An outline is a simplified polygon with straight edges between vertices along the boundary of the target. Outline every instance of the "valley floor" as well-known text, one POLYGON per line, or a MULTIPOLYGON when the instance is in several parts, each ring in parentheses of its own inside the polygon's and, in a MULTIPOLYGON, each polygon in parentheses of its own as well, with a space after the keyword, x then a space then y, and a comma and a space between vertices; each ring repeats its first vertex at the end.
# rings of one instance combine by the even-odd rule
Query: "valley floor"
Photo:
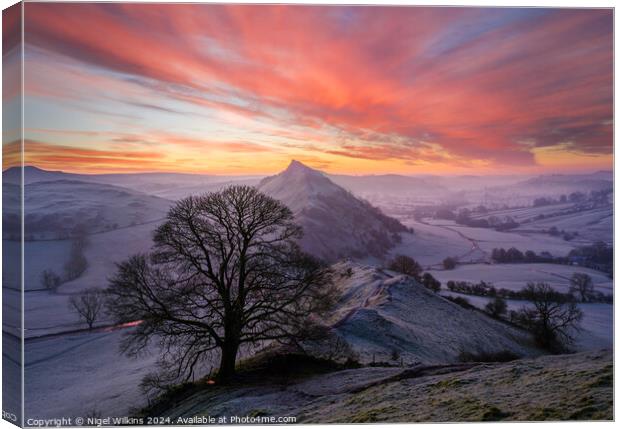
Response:
POLYGON ((205 386, 171 406, 157 409, 156 414, 173 418, 199 416, 294 416, 299 423, 427 422, 567 420, 613 420, 613 372, 612 353, 609 349, 569 355, 547 356, 504 363, 482 364, 460 364, 441 367, 385 368, 365 368, 345 370, 311 377, 293 383, 266 379, 241 386, 205 386))

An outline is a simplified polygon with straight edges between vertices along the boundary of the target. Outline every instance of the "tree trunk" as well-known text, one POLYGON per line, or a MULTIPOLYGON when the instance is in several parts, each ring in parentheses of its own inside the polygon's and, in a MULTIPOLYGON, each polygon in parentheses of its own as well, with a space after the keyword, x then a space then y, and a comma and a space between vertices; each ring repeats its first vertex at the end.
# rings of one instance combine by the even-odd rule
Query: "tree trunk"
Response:
POLYGON ((235 373, 235 368, 236 358, 239 346, 237 341, 232 341, 228 340, 230 341, 225 341, 221 351, 221 359, 220 366, 218 372, 218 379, 220 383, 227 383, 234 377, 235 373))

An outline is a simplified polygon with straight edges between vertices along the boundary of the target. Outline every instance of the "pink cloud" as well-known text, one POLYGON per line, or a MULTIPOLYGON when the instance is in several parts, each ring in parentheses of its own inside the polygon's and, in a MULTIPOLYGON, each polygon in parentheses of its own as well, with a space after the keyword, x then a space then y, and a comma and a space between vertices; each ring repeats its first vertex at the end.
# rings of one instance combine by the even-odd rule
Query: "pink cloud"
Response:
POLYGON ((299 126, 323 141, 325 125, 365 144, 327 148, 325 152, 368 159, 384 158, 437 160, 437 152, 425 150, 420 142, 431 142, 442 147, 447 156, 460 159, 485 160, 502 165, 535 163, 531 147, 561 145, 582 153, 611 153, 612 147, 612 22, 612 10, 506 10, 454 8, 409 8, 176 5, 28 3, 26 7, 27 45, 72 58, 94 68, 137 78, 142 85, 173 99, 251 117, 269 118, 286 126, 299 126), (410 144, 403 150, 402 140, 410 144))

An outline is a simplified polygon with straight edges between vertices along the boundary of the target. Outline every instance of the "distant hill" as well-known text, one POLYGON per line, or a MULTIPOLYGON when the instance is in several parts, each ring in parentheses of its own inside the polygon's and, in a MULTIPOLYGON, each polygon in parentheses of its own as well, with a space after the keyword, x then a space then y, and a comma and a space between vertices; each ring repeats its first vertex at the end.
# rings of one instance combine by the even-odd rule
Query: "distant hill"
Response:
MULTIPOLYGON (((28 184, 45 181, 66 180, 114 185, 132 189, 138 191, 168 199, 175 200, 191 195, 218 190, 230 184, 237 183, 256 185, 262 177, 254 176, 227 176, 200 174, 166 173, 140 173, 118 174, 78 174, 45 170, 32 166, 25 166, 24 171, 24 183, 28 184)), ((3 183, 19 184, 21 180, 20 169, 16 167, 3 171, 3 183)))
POLYGON ((341 258, 352 257, 361 258, 369 256, 382 257, 388 249, 400 241, 399 233, 407 230, 400 222, 383 214, 379 209, 360 199, 336 184, 320 171, 314 170, 297 161, 293 161, 286 170, 277 175, 263 179, 258 186, 259 190, 283 202, 293 211, 298 223, 304 228, 304 236, 300 244, 306 251, 329 261, 334 261, 341 258))
POLYGON ((370 193, 381 194, 400 195, 414 193, 422 195, 443 193, 447 191, 445 187, 436 183, 432 179, 428 180, 423 178, 406 176, 393 174, 387 174, 383 175, 365 175, 361 176, 341 175, 328 175, 327 177, 336 184, 356 194, 370 193))
MULTIPOLYGON (((24 184, 28 184, 36 182, 59 180, 79 180, 86 175, 81 175, 56 171, 45 170, 32 166, 25 166, 23 170, 24 184)), ((4 184, 8 183, 10 184, 19 185, 21 182, 21 169, 18 167, 13 167, 3 171, 2 180, 4 184)))
MULTIPOLYGON (((91 183, 72 180, 54 180, 29 183, 25 186, 24 197, 25 223, 25 236, 26 240, 39 239, 57 239, 68 238, 78 233, 90 234, 155 221, 164 218, 171 204, 171 201, 122 187, 98 183, 91 183)), ((7 219, 19 219, 19 204, 7 204, 5 208, 7 219)), ((19 222, 15 220, 4 228, 8 238, 17 235, 19 222)), ((20 195, 13 192, 19 186, 9 183, 3 183, 3 192, 8 195, 20 195)))
POLYGON ((548 191, 563 191, 568 192, 579 191, 586 192, 596 190, 608 189, 613 187, 613 173, 605 171, 601 171, 592 174, 574 175, 544 175, 532 178, 518 183, 514 185, 515 187, 526 188, 531 188, 548 191))

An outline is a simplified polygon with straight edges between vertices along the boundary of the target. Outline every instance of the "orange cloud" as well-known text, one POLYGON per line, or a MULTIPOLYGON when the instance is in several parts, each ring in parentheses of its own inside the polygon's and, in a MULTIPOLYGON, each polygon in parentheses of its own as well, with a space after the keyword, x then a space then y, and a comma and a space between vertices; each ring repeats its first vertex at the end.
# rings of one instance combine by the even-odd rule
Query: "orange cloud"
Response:
MULTIPOLYGON (((613 83, 612 10, 599 9, 514 9, 209 5, 187 4, 64 4, 30 3, 26 5, 26 42, 30 48, 79 61, 99 79, 118 80, 118 87, 137 86, 167 99, 277 124, 283 131, 269 131, 265 137, 275 134, 292 144, 280 144, 280 150, 316 147, 321 154, 331 156, 332 167, 343 157, 380 161, 390 159, 408 163, 487 163, 501 169, 539 166, 535 148, 559 147, 577 154, 609 154, 612 150, 612 87, 613 83)), ((216 149, 244 152, 274 151, 240 137, 238 129, 230 128, 230 137, 216 149)), ((206 143, 168 135, 165 142, 172 147, 203 149, 206 143)), ((46 88, 34 82, 26 90, 43 94, 46 88)), ((47 96, 63 97, 59 88, 47 96)), ((137 143, 118 140, 119 145, 137 143)), ((154 106, 165 112, 168 106, 154 106)))

